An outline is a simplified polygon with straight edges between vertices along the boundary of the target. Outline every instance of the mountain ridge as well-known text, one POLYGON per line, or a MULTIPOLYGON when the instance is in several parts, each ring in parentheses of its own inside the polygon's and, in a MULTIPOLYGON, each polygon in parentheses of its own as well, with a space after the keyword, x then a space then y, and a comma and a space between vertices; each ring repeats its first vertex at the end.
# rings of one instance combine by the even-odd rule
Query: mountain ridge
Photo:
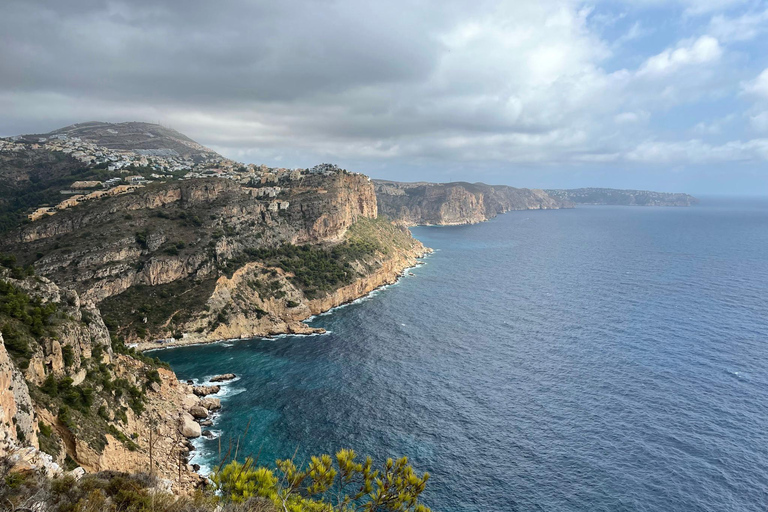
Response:
POLYGON ((224 158, 214 151, 200 144, 174 129, 159 124, 133 121, 127 122, 113 123, 96 121, 78 123, 60 128, 44 134, 31 134, 12 137, 16 140, 28 142, 39 142, 43 139, 53 139, 61 137, 76 138, 107 148, 116 150, 133 151, 150 156, 171 156, 190 157, 203 160, 212 157, 224 158))

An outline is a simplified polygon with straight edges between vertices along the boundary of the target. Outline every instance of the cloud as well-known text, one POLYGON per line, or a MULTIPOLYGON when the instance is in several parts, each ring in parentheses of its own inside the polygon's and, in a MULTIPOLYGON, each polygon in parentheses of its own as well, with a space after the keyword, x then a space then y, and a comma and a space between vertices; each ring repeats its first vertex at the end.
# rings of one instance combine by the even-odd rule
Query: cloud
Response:
POLYGON ((745 94, 764 99, 768 99, 768 67, 754 79, 750 81, 743 82, 741 86, 742 90, 745 94))
POLYGON ((640 144, 626 155, 628 161, 650 164, 692 164, 744 163, 763 162, 768 161, 768 139, 755 139, 744 141, 730 141, 723 144, 709 144, 697 139, 692 139, 685 141, 674 142, 654 141, 648 141, 640 144))
MULTIPOLYGON (((743 60, 731 59, 729 43, 758 35, 760 13, 740 12, 739 2, 692 1, 631 3, 599 2, 588 8, 579 0, 477 1, 444 0, 369 2, 346 0, 287 0, 276 2, 185 0, 70 0, 6 0, 0 26, 0 135, 47 131, 70 123, 97 119, 115 121, 134 119, 167 124, 236 159, 307 166, 321 160, 394 169, 417 162, 437 180, 442 169, 455 165, 471 169, 506 165, 557 166, 565 173, 574 166, 687 159, 700 163, 695 142, 677 140, 692 130, 720 140, 725 132, 713 129, 721 112, 708 112, 709 103, 743 94, 760 97, 760 80, 744 81, 743 60), (690 122, 677 132, 665 129, 661 120, 689 107, 690 122), (674 30, 663 30, 668 17, 674 30)), ((725 152, 740 162, 760 154, 746 142, 741 145, 718 140, 703 149, 720 159, 725 152)), ((761 110, 739 112, 740 123, 762 126, 761 110)))
POLYGON ((759 132, 768 132, 768 111, 763 111, 751 116, 750 117, 750 124, 753 129, 759 132))
POLYGON ((692 41, 683 41, 674 49, 669 48, 658 54, 647 59, 639 69, 638 75, 661 76, 673 73, 690 66, 704 64, 716 61, 721 57, 723 52, 718 40, 711 36, 706 35, 692 41))
POLYGON ((763 11, 749 12, 735 17, 731 17, 721 14, 716 15, 710 20, 708 32, 719 39, 719 40, 729 42, 737 41, 742 42, 754 39, 768 30, 768 9, 763 11))

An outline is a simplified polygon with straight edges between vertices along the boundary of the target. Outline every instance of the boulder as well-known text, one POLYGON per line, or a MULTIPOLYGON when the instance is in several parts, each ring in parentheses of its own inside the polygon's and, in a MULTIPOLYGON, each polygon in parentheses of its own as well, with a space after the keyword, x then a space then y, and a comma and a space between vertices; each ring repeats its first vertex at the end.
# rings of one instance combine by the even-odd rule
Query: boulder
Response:
POLYGON ((193 389, 194 394, 201 397, 209 395, 218 393, 221 388, 217 385, 211 385, 209 386, 194 386, 193 389))
POLYGON ((181 415, 180 422, 180 432, 184 437, 189 438, 195 438, 200 437, 201 433, 201 428, 199 424, 195 422, 191 414, 185 413, 181 415))
POLYGON ((225 373, 227 374, 223 374, 215 376, 210 379, 210 382, 222 382, 231 380, 237 377, 234 373, 225 373))
POLYGON ((189 411, 192 416, 196 419, 203 419, 207 418, 208 414, 208 410, 200 405, 194 405, 189 411))
POLYGON ((205 430, 203 431, 202 432, 202 436, 207 437, 205 438, 211 439, 215 436, 214 435, 210 430, 205 430))
POLYGON ((209 419, 205 419, 207 420, 200 421, 199 423, 201 427, 209 427, 214 425, 213 421, 209 419))
POLYGON ((201 399, 199 405, 210 411, 217 410, 221 409, 221 401, 217 398, 208 397, 201 399))
POLYGON ((200 404, 200 398, 193 394, 186 394, 182 400, 182 404, 184 409, 188 410, 193 407, 200 404))

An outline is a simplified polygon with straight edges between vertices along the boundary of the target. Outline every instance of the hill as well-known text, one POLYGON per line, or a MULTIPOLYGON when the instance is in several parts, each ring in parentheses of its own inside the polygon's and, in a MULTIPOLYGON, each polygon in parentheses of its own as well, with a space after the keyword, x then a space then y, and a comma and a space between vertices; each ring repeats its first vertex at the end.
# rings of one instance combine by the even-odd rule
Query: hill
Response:
POLYGON ((38 143, 53 140, 59 140, 63 141, 77 139, 109 149, 123 151, 132 151, 145 156, 174 157, 191 158, 197 162, 222 157, 215 152, 173 129, 156 124, 140 122, 106 123, 94 121, 67 126, 45 134, 23 135, 16 140, 27 142, 38 143))

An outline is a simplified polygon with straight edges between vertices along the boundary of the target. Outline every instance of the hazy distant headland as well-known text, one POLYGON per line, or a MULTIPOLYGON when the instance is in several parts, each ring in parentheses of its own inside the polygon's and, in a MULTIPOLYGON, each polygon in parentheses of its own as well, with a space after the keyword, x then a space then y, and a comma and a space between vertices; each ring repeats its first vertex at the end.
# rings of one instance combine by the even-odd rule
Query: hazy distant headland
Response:
POLYGON ((579 188, 577 189, 546 189, 546 193, 553 197, 563 201, 567 201, 577 204, 606 205, 649 206, 679 206, 686 207, 699 203, 698 199, 688 194, 682 193, 671 193, 636 190, 627 190, 604 188, 579 188))

